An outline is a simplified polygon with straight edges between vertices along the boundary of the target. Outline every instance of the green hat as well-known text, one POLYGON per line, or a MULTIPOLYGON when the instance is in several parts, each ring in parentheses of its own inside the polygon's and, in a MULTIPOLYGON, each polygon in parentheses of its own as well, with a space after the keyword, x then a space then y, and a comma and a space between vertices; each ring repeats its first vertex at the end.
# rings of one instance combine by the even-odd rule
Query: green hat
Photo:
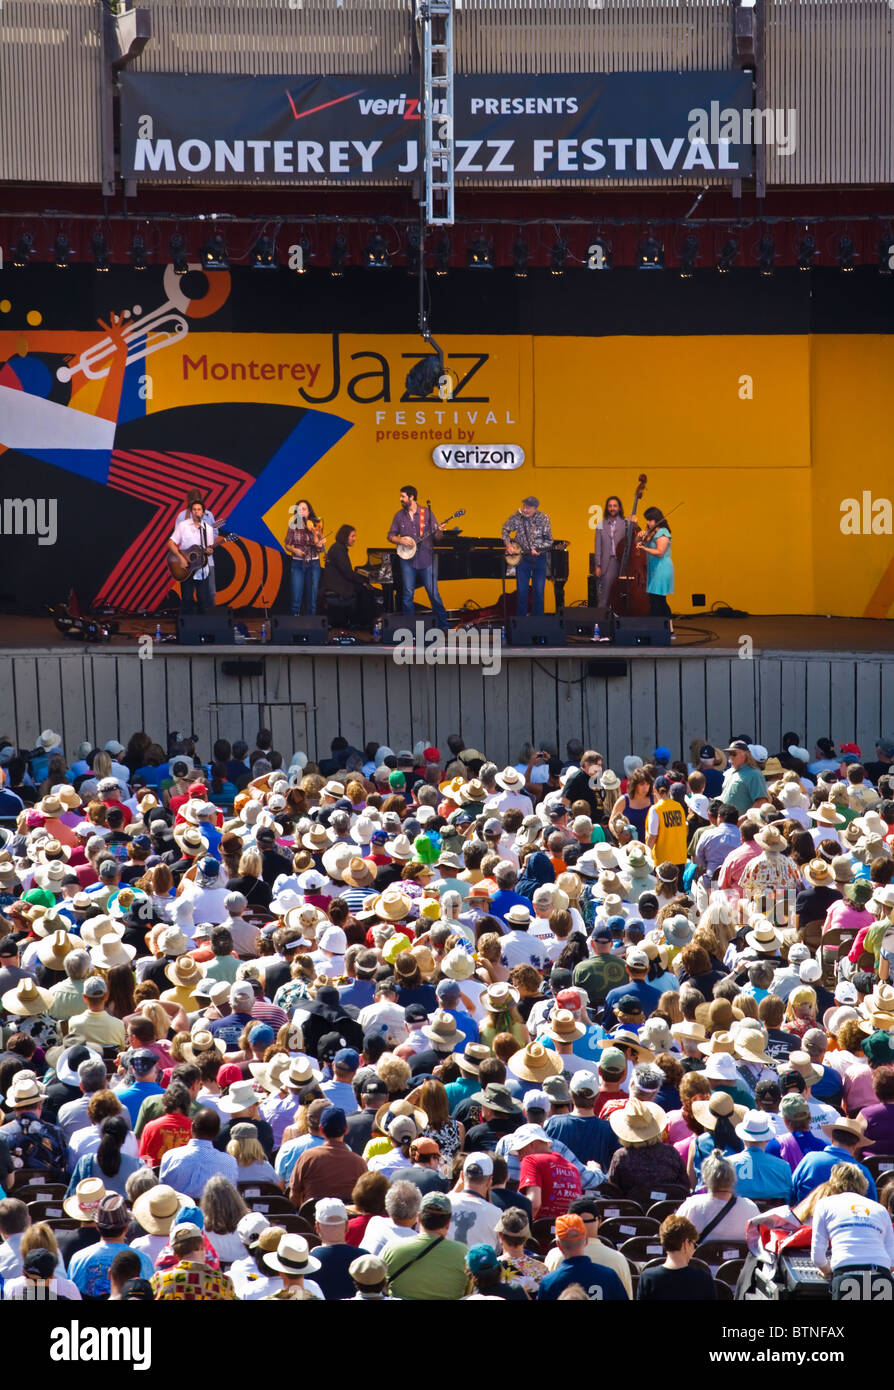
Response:
POLYGON ((860 906, 864 906, 872 896, 874 891, 874 884, 867 878, 860 878, 844 885, 843 894, 847 900, 860 906))
POLYGON ((862 1049, 871 1066, 889 1065, 894 1064, 894 1041, 888 1032, 880 1030, 870 1035, 863 1043, 862 1049))
POLYGON ((390 787, 396 790, 402 790, 405 786, 406 780, 405 775, 402 771, 394 770, 389 775, 388 781, 390 787))
POLYGON ((37 888, 28 891, 22 895, 24 901, 32 905, 50 908, 55 906, 57 899, 51 891, 43 889, 37 888))
POLYGON ((417 860, 424 864, 429 865, 436 863, 439 856, 438 850, 428 835, 420 835, 413 841, 413 846, 417 860))
POLYGON ((607 1074, 625 1075, 627 1066, 627 1060, 619 1048, 609 1047, 604 1049, 597 1065, 600 1073, 607 1074))

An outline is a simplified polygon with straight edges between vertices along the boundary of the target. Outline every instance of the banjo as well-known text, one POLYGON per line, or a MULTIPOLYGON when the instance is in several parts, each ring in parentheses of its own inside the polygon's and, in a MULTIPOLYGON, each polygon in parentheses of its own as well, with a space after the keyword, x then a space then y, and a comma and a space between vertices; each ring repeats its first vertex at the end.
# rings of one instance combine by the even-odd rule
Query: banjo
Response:
MULTIPOLYGON (((415 555, 418 548, 417 541, 411 537, 401 537, 396 544, 396 550, 399 558, 403 560, 411 560, 415 555)), ((449 521, 460 518, 465 515, 465 509, 461 509, 448 516, 439 525, 437 529, 442 530, 449 521)))

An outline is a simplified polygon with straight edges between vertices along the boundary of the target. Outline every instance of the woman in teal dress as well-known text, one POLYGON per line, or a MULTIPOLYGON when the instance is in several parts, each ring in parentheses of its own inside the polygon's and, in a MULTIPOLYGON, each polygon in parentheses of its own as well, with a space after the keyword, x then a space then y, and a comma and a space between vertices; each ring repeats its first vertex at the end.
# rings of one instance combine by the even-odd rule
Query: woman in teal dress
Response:
POLYGON ((652 616, 672 616, 666 597, 674 590, 674 572, 671 554, 671 531, 661 509, 651 506, 643 513, 647 526, 645 534, 639 543, 641 551, 648 556, 647 581, 646 586, 652 616))

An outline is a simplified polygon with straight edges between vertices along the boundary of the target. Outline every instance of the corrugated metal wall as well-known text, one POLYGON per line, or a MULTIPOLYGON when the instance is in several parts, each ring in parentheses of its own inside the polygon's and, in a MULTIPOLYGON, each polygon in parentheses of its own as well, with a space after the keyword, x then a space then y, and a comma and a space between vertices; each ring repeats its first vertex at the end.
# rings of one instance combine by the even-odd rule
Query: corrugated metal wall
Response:
POLYGON ((358 747, 373 738, 397 748, 412 747, 417 739, 442 743, 455 729, 499 763, 514 762, 524 741, 562 745, 571 737, 603 752, 608 765, 620 770, 623 755, 665 745, 684 756, 693 737, 722 741, 745 729, 771 750, 778 748, 783 730, 802 730, 809 745, 822 734, 872 748, 894 703, 894 660, 868 656, 859 660, 769 652, 746 662, 735 656, 668 653, 652 657, 615 650, 611 655, 630 658, 626 676, 603 679, 585 677, 580 656, 557 658, 506 654, 499 675, 486 677, 475 667, 405 667, 374 651, 334 654, 285 654, 282 648, 262 652, 263 675, 242 679, 223 671, 224 661, 259 656, 257 648, 155 653, 150 661, 120 650, 16 653, 0 665, 0 705, 4 731, 22 746, 32 746, 41 727, 61 731, 69 753, 85 736, 100 744, 144 728, 163 743, 167 728, 195 729, 204 755, 217 737, 253 739, 258 727, 267 725, 285 758, 301 746, 313 757, 324 755, 338 732, 358 747))
POLYGON ((88 0, 3 0, 0 15, 0 180, 95 184, 101 179, 99 105, 101 15, 99 5, 88 0))
MULTIPOLYGON (((797 111, 798 136, 795 154, 784 158, 771 146, 768 161, 768 184, 891 183, 894 179, 894 10, 887 0, 767 0, 767 105, 797 111)), ((727 67, 732 49, 729 0, 465 0, 456 20, 457 72, 643 71, 727 67)), ((153 37, 133 71, 410 74, 415 43, 410 0, 145 0, 152 13, 153 37)), ((0 15, 0 180, 96 184, 99 180, 100 0, 3 0, 0 15)))

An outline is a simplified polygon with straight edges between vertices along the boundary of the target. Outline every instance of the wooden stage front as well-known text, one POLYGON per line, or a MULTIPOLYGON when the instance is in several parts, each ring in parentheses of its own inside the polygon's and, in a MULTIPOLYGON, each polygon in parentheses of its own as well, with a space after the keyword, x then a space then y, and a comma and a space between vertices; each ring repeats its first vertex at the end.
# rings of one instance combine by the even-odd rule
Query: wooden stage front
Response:
MULTIPOLYGON (((0 616, 0 733, 29 748, 47 726, 63 734, 68 753, 85 737, 101 743, 143 727, 163 744, 168 729, 197 733, 205 758, 215 737, 253 739, 260 725, 272 728, 275 745, 287 759, 297 747, 323 757, 336 733, 358 746, 369 739, 409 748, 419 739, 442 744, 455 731, 499 763, 516 762, 524 741, 561 746, 573 736, 600 750, 616 769, 627 752, 648 753, 658 742, 683 755, 693 737, 719 742, 746 732, 775 752, 783 731, 794 730, 811 746, 820 735, 857 743, 869 757, 878 735, 894 733, 894 628, 890 622, 789 616, 730 619, 707 614, 677 621, 677 637, 671 648, 622 648, 587 643, 561 648, 502 648, 499 673, 487 675, 475 665, 398 665, 386 646, 290 647, 254 644, 218 647, 139 643, 155 626, 128 621, 110 643, 92 646, 65 640, 49 620, 0 616)), ((260 628, 260 618, 246 622, 252 635, 260 628)))

